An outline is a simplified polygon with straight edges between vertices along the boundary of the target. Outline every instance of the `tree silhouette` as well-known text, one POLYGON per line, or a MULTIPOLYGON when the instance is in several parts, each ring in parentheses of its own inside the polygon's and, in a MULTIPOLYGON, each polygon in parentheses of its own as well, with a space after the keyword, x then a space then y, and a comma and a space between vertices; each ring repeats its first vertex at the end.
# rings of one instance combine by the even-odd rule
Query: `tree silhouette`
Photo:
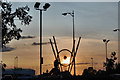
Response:
POLYGON ((105 68, 106 66, 106 71, 109 73, 113 73, 115 71, 116 65, 115 61, 117 60, 116 53, 117 52, 112 52, 111 54, 111 58, 109 60, 107 57, 107 63, 104 63, 105 68))
POLYGON ((3 62, 3 61, 0 62, 0 66, 2 69, 0 70, 5 71, 5 68, 8 66, 4 63, 3 62))
POLYGON ((5 69, 7 66, 4 62, 2 65, 2 71, 5 71, 5 69))
POLYGON ((13 13, 11 6, 12 8, 12 4, 5 2, 3 2, 2 5, 1 13, 2 17, 2 47, 6 45, 8 43, 13 39, 19 40, 21 36, 20 34, 22 31, 19 27, 18 29, 15 23, 15 19, 20 20, 22 26, 23 25, 29 25, 30 21, 31 23, 32 16, 28 15, 28 13, 30 9, 28 6, 22 7, 17 8, 13 13))

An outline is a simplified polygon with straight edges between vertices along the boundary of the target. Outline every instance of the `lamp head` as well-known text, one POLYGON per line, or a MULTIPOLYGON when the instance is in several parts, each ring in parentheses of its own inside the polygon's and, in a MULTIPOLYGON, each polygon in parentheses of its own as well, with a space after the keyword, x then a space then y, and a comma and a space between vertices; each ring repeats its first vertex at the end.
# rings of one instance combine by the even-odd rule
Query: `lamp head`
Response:
POLYGON ((120 29, 115 29, 112 31, 117 32, 115 31, 120 31, 120 29))
POLYGON ((106 39, 103 39, 103 42, 106 42, 106 39))
POLYGON ((17 56, 14 58, 17 59, 19 57, 17 56))
POLYGON ((109 41, 111 40, 107 40, 107 44, 109 41))
POLYGON ((118 30, 116 29, 112 30, 115 32, 118 30))
POLYGON ((40 3, 38 2, 36 2, 34 6, 35 9, 39 9, 40 3))
POLYGON ((62 15, 66 16, 68 14, 66 13, 62 13, 62 15))
POLYGON ((46 4, 42 7, 46 10, 48 10, 46 9, 50 7, 50 4, 48 3, 44 3, 46 4))

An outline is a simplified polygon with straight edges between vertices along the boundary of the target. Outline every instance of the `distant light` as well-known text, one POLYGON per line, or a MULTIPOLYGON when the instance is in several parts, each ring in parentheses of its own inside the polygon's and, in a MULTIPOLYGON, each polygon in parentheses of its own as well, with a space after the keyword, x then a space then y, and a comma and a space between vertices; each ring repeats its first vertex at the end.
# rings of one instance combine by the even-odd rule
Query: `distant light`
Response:
POLYGON ((48 3, 46 3, 43 7, 45 10, 50 7, 50 4, 48 3))
POLYGON ((62 59, 61 64, 70 64, 70 57, 65 58, 67 59, 62 59))
POLYGON ((38 9, 40 5, 39 1, 38 3, 37 1, 34 6, 35 9, 38 9))

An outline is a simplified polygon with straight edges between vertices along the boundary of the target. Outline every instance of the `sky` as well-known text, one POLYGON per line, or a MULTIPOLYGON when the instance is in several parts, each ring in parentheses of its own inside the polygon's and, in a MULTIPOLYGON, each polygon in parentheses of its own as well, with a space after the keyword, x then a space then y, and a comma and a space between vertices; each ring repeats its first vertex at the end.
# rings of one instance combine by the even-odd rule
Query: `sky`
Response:
MULTIPOLYGON (((91 57, 93 57, 95 61, 99 65, 95 65, 95 69, 102 68, 103 68, 102 65, 105 60, 105 46, 103 42, 102 43, 102 39, 107 38, 105 39, 110 39, 110 42, 108 44, 108 52, 109 56, 112 51, 116 51, 117 53, 118 47, 117 43, 118 45, 117 39, 118 41, 117 35, 118 37, 117 32, 113 32, 113 29, 117 28, 118 24, 118 3, 116 2, 50 2, 51 6, 48 10, 43 12, 43 42, 49 42, 50 37, 52 40, 52 36, 55 36, 57 41, 58 49, 60 50, 64 48, 70 49, 71 51, 72 47, 72 17, 69 15, 65 16, 61 16, 63 12, 72 12, 73 9, 75 13, 75 33, 76 43, 77 45, 78 37, 82 37, 81 40, 80 46, 78 50, 78 53, 76 58, 76 62, 80 63, 85 62, 90 62, 91 57)), ((36 38, 30 39, 22 39, 18 41, 14 40, 10 42, 11 43, 7 45, 16 49, 10 52, 3 52, 3 61, 8 64, 8 68, 10 68, 14 66, 14 57, 17 56, 19 57, 19 66, 21 67, 28 68, 33 68, 38 71, 39 67, 39 46, 32 45, 33 42, 39 42, 39 11, 35 10, 33 6, 34 6, 35 2, 26 2, 28 3, 22 2, 13 2, 12 5, 13 11, 18 7, 27 5, 31 8, 29 14, 33 16, 32 22, 27 26, 21 25, 19 21, 16 21, 16 26, 21 27, 23 31, 22 35, 31 35, 36 36, 36 38)), ((49 64, 53 64, 54 58, 54 56, 52 52, 50 44, 46 44, 48 45, 43 45, 43 50, 44 64, 43 71, 47 69, 51 70, 50 69, 54 66, 44 66, 49 64)), ((81 74, 81 70, 91 65, 80 65, 82 66, 77 66, 77 74, 81 74)), ((41 3, 40 9, 42 6, 46 3, 41 3)))
MULTIPOLYGON (((62 16, 62 13, 65 12, 72 12, 73 9, 75 12, 75 31, 76 37, 80 37, 79 36, 86 38, 98 38, 98 39, 103 38, 107 38, 109 36, 111 39, 115 37, 111 36, 114 35, 116 37, 113 32, 112 30, 117 27, 118 23, 118 21, 117 23, 118 18, 117 14, 118 16, 117 7, 118 9, 117 3, 94 3, 96 2, 90 3, 83 3, 85 2, 77 3, 76 2, 70 3, 52 3, 51 1, 50 5, 51 4, 50 8, 46 11, 43 11, 43 35, 46 36, 72 36, 72 17, 70 15, 64 16, 62 16), (55 20, 52 20, 53 19, 55 20), (98 36, 99 34, 99 37, 98 36)), ((38 31, 39 25, 39 11, 35 10, 33 7, 35 3, 29 3, 26 5, 30 5, 30 10, 31 8, 30 14, 33 15, 33 20, 31 24, 30 23, 29 28, 27 27, 22 27, 24 31, 23 34, 28 35, 26 34, 38 35, 39 29, 38 31), (32 27, 33 26, 35 27, 32 27), (34 33, 35 32, 37 33, 34 33)), ((22 6, 21 2, 16 4, 14 4, 13 7, 15 6, 16 7, 19 3, 22 6)), ((40 5, 41 9, 43 4, 44 6, 44 3, 40 5)), ((23 5, 25 5, 24 2, 23 5)))
MULTIPOLYGON (((51 2, 118 2, 120 0, 37 0, 35 1, 48 2, 48 1, 51 2)), ((25 0, 9 0, 7 1, 12 1, 16 2, 21 1, 21 2, 25 0)), ((25 2, 34 2, 34 0, 28 0, 25 2)), ((4 1, 5 0, 3 0, 3 1, 4 1)))

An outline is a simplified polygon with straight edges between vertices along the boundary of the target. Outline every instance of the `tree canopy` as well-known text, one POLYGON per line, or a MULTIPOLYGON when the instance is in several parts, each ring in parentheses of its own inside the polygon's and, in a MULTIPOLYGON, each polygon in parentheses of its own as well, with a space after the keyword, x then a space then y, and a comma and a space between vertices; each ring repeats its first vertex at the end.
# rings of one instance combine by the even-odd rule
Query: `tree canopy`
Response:
POLYGON ((3 2, 2 3, 1 13, 2 19, 2 47, 6 45, 8 43, 13 39, 19 40, 21 36, 20 32, 21 33, 22 32, 21 28, 17 28, 16 24, 15 23, 15 19, 20 20, 22 26, 23 25, 29 25, 32 20, 32 16, 27 13, 31 10, 30 9, 28 6, 16 8, 16 9, 13 13, 12 8, 12 4, 11 3, 3 2))
POLYGON ((107 61, 108 62, 104 63, 104 67, 106 67, 106 71, 109 73, 115 72, 114 71, 116 68, 116 63, 115 63, 117 59, 116 54, 116 52, 112 52, 111 55, 110 59, 108 58, 107 57, 107 61))

